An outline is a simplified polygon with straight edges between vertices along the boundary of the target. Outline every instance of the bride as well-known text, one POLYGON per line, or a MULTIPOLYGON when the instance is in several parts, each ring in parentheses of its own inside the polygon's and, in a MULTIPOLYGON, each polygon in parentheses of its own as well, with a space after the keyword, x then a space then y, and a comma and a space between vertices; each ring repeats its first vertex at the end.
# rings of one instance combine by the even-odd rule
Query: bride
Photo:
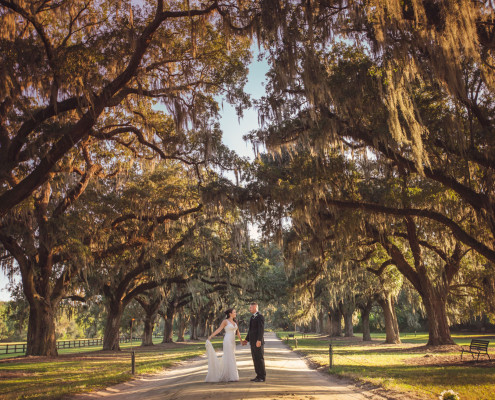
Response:
POLYGON ((208 371, 205 382, 219 382, 238 381, 239 379, 235 356, 235 333, 238 337, 242 344, 241 336, 235 319, 236 315, 236 309, 228 309, 225 313, 226 315, 226 319, 222 321, 218 329, 209 336, 205 344, 208 361, 208 371), (223 343, 223 354, 222 358, 218 358, 214 349, 210 341, 212 338, 222 331, 222 329, 225 329, 225 333, 223 343))

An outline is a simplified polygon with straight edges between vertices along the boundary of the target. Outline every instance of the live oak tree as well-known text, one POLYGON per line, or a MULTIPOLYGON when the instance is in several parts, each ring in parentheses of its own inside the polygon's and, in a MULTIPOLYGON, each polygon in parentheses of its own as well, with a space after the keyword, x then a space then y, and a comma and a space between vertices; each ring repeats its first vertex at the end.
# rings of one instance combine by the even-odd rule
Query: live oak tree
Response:
POLYGON ((99 1, 33 1, 1 0, 0 5, 1 36, 0 105, 0 151, 2 163, 0 170, 0 216, 19 204, 45 183, 74 146, 90 137, 100 140, 112 140, 126 144, 132 141, 139 142, 170 156, 166 146, 160 146, 170 138, 160 135, 147 114, 138 109, 160 102, 173 116, 177 126, 183 127, 190 122, 198 122, 197 117, 203 110, 218 111, 213 96, 223 94, 232 102, 245 103, 247 99, 241 89, 246 71, 245 65, 249 57, 249 39, 227 33, 230 25, 241 31, 245 24, 250 26, 259 12, 255 6, 252 13, 226 2, 208 2, 166 3, 160 0, 137 3, 123 0, 99 1))
POLYGON ((142 338, 142 346, 149 346, 153 345, 153 329, 155 324, 156 318, 158 315, 158 311, 164 299, 164 292, 162 288, 158 287, 159 288, 152 289, 148 291, 136 296, 135 299, 140 305, 145 313, 144 318, 144 322, 142 338))
MULTIPOLYGON (((396 217, 386 217, 379 207, 398 210, 408 207, 422 209, 427 205, 438 207, 451 218, 462 218, 470 213, 457 198, 450 196, 450 192, 441 186, 417 177, 413 180, 405 179, 377 161, 358 162, 329 154, 325 157, 312 155, 308 152, 299 151, 295 154, 284 153, 273 161, 269 162, 267 157, 260 159, 258 181, 252 185, 259 189, 263 181, 265 190, 262 195, 267 206, 287 210, 285 214, 280 214, 279 218, 290 217, 297 240, 293 240, 297 250, 298 240, 302 240, 311 249, 314 257, 324 257, 325 251, 342 258, 357 258, 348 252, 351 244, 365 248, 378 245, 388 256, 382 269, 393 264, 421 295, 429 323, 429 344, 451 344, 447 311, 447 301, 451 286, 463 285, 460 271, 469 267, 473 260, 468 248, 451 236, 444 226, 428 220, 414 220, 398 212, 396 217), (360 207, 361 204, 374 204, 377 208, 360 207)), ((317 271, 308 264, 307 269, 317 271)))
MULTIPOLYGON (((54 174, 44 187, 44 198, 36 201, 28 208, 12 211, 6 216, 0 230, 0 238, 7 255, 2 264, 13 272, 19 268, 23 281, 24 292, 30 303, 29 353, 56 354, 53 317, 59 302, 68 294, 75 298, 69 289, 74 280, 79 280, 80 273, 86 273, 86 266, 99 257, 118 254, 126 250, 125 245, 115 246, 107 253, 92 250, 93 239, 99 236, 98 231, 99 212, 114 211, 111 206, 106 210, 102 209, 102 200, 115 201, 114 206, 118 208, 122 205, 118 190, 133 182, 126 175, 133 172, 136 178, 144 170, 153 170, 160 161, 155 151, 145 146, 127 144, 119 147, 106 147, 91 148, 90 143, 84 142, 73 152, 72 157, 63 167, 64 173, 54 174), (90 208, 96 204, 101 208, 96 210, 90 208), (85 194, 89 184, 92 190, 85 194), (74 176, 81 176, 79 182, 74 176)), ((191 174, 196 176, 194 185, 203 179, 201 171, 207 163, 216 164, 220 158, 225 168, 238 161, 235 156, 219 145, 221 134, 217 128, 204 129, 183 135, 179 141, 173 138, 174 127, 166 117, 155 115, 155 122, 161 121, 161 129, 170 133, 169 151, 187 151, 187 159, 171 160, 161 159, 165 162, 188 165, 191 174)), ((136 217, 127 215, 114 226, 136 217)), ((141 197, 144 201, 153 196, 153 190, 141 197)), ((135 247, 140 243, 130 240, 127 245, 135 247)), ((186 214, 168 215, 172 220, 186 214)), ((166 175, 162 175, 159 179, 167 180, 166 175)), ((184 191, 185 196, 191 192, 184 191)))
POLYGON ((176 313, 189 303, 192 299, 193 293, 185 291, 182 289, 191 285, 191 282, 185 282, 183 283, 166 285, 166 298, 162 305, 158 310, 158 314, 163 318, 164 322, 163 338, 162 343, 169 343, 173 342, 173 324, 176 313))
POLYGON ((21 277, 22 289, 29 305, 29 314, 27 355, 56 355, 54 318, 57 307, 66 294, 68 288, 80 269, 85 265, 88 255, 84 247, 85 229, 71 208, 84 191, 91 180, 101 173, 101 167, 93 163, 88 147, 88 140, 79 147, 82 154, 73 152, 73 158, 60 167, 67 172, 52 175, 43 185, 34 198, 21 209, 16 209, 5 215, 0 224, 0 242, 7 257, 1 264, 12 272, 17 271, 21 277))
POLYGON ((312 2, 301 3, 289 2, 280 3, 278 12, 262 33, 272 66, 269 100, 269 106, 262 109, 262 117, 279 121, 304 109, 308 121, 315 121, 323 117, 327 120, 322 132, 320 144, 343 137, 349 137, 381 152, 394 161, 402 164, 409 173, 420 172, 454 190, 468 203, 491 215, 489 201, 477 187, 464 184, 460 172, 448 167, 454 159, 462 160, 489 173, 493 167, 490 141, 484 133, 493 130, 493 120, 489 117, 493 109, 494 72, 492 67, 494 55, 494 15, 491 3, 464 1, 425 2, 389 0, 386 1, 312 2), (329 50, 343 41, 363 50, 375 65, 366 67, 364 75, 354 68, 348 70, 357 80, 340 74, 341 81, 324 78, 332 74, 338 78, 327 58, 329 50), (436 102, 440 99, 448 102, 449 115, 445 117, 443 126, 432 128, 418 108, 417 86, 432 86, 436 102), (375 106, 385 107, 385 130, 374 127, 376 112, 375 106), (374 88, 376 102, 370 101, 369 86, 374 88), (438 150, 448 154, 448 159, 438 158, 438 150), (461 122, 467 118, 472 124, 466 125, 461 122), (458 37, 466 38, 459 42, 458 37))
MULTIPOLYGON (((423 154, 428 157, 428 164, 420 168, 415 167, 414 148, 403 145, 391 136, 390 113, 386 106, 383 85, 388 82, 382 73, 382 65, 358 48, 350 48, 344 45, 337 45, 315 59, 319 69, 318 89, 327 92, 329 97, 321 105, 314 105, 306 98, 303 75, 291 85, 279 87, 274 72, 273 91, 260 105, 262 114, 273 122, 273 127, 252 133, 249 137, 256 143, 265 144, 273 152, 282 147, 293 147, 297 152, 297 145, 323 155, 329 151, 342 149, 342 155, 351 154, 364 159, 369 156, 378 157, 385 164, 391 165, 413 178, 419 174, 455 193, 478 221, 479 229, 475 233, 455 219, 450 218, 435 210, 404 209, 400 213, 431 219, 448 227, 456 238, 474 249, 493 263, 495 256, 490 241, 484 238, 492 236, 489 220, 482 209, 492 207, 485 201, 483 206, 474 204, 473 199, 477 197, 476 190, 485 193, 492 173, 490 167, 479 166, 460 156, 438 147, 438 143, 456 135, 475 136, 475 131, 482 136, 483 128, 459 108, 450 109, 450 97, 434 84, 412 84, 414 91, 415 109, 420 115, 429 132, 428 139, 423 142, 423 154), (349 98, 348 93, 359 93, 358 98, 349 98), (478 174, 471 174, 470 170, 483 171, 478 174), (469 187, 458 182, 469 182, 469 187), (465 164, 467 168, 455 168, 465 164)), ((491 107, 491 103, 486 103, 486 107, 491 107)))
MULTIPOLYGON (((162 343, 173 343, 174 323, 177 319, 178 331, 178 341, 184 341, 184 335, 186 327, 186 322, 189 318, 192 324, 195 320, 195 326, 190 328, 192 332, 197 332, 197 327, 205 313, 204 309, 211 313, 215 311, 216 307, 212 306, 212 298, 223 298, 227 293, 229 288, 226 281, 218 283, 206 280, 202 274, 198 274, 199 276, 186 282, 176 283, 168 286, 168 290, 167 297, 158 311, 159 314, 164 320, 163 338, 162 343), (206 304, 210 305, 201 310, 191 319, 191 315, 186 314, 193 312, 192 304, 206 304)), ((191 339, 194 339, 194 334, 191 333, 191 339)))
POLYGON ((396 268, 389 268, 392 264, 383 250, 375 252, 373 250, 372 253, 368 252, 359 262, 365 264, 368 279, 366 281, 370 281, 374 282, 371 297, 372 302, 365 300, 362 307, 363 335, 368 334, 368 340, 371 340, 369 334, 369 314, 371 310, 371 306, 375 300, 380 306, 383 312, 386 337, 385 338, 385 343, 401 343, 397 314, 395 305, 399 290, 401 290, 403 282, 403 277, 396 268), (368 323, 367 332, 365 332, 365 327, 368 323), (375 276, 372 279, 371 274, 375 276))
MULTIPOLYGON (((492 263, 495 259, 492 244, 493 232, 489 216, 492 205, 486 196, 493 171, 488 161, 490 152, 485 133, 491 125, 481 115, 489 115, 493 105, 490 99, 490 71, 485 73, 486 66, 477 66, 468 62, 463 64, 454 55, 452 60, 443 60, 447 65, 455 64, 456 74, 465 78, 464 92, 453 93, 449 82, 437 74, 435 60, 418 58, 413 60, 419 68, 412 72, 404 66, 403 47, 394 52, 394 41, 375 43, 369 38, 390 19, 369 26, 362 24, 356 35, 363 39, 370 39, 370 46, 377 46, 378 52, 374 53, 359 45, 352 48, 341 43, 332 47, 327 33, 342 26, 355 27, 359 20, 352 19, 358 11, 325 5, 312 8, 308 5, 294 6, 290 14, 293 24, 286 24, 285 41, 269 40, 272 65, 268 95, 259 105, 261 114, 267 123, 266 128, 249 135, 255 145, 262 144, 275 153, 289 147, 294 154, 302 151, 315 154, 314 169, 328 171, 326 180, 309 180, 306 186, 300 189, 301 198, 309 202, 321 202, 332 208, 363 210, 373 215, 384 214, 402 216, 406 225, 412 230, 422 223, 444 225, 458 244, 473 249, 492 263), (370 197, 365 202, 354 195, 359 185, 373 189, 375 177, 364 170, 359 182, 346 185, 346 179, 352 183, 353 168, 345 172, 335 168, 339 161, 328 162, 328 155, 339 153, 345 168, 346 158, 365 164, 368 158, 376 159, 378 167, 396 177, 400 176, 436 188, 446 194, 438 203, 423 203, 421 208, 399 202, 401 207, 370 197), (443 206, 450 203, 455 195, 456 213, 443 206), (331 194, 322 196, 326 184, 332 187, 331 194), (463 151, 467 142, 473 151, 468 156, 463 151), (340 21, 338 13, 348 13, 351 17, 340 21), (331 29, 324 24, 330 20, 334 23, 331 29), (472 98, 469 102, 462 101, 461 96, 472 98), (304 196, 305 191, 312 192, 314 197, 304 196), (431 72, 426 80, 425 71, 431 72)), ((407 30, 411 26, 405 23, 384 32, 407 30)), ((450 343, 449 334, 442 335, 440 342, 450 343)), ((306 218, 311 219, 311 211, 305 211, 306 218)), ((418 57, 418 53, 408 54, 410 58, 418 57)), ((319 216, 316 210, 312 223, 319 216)), ((386 13, 380 4, 376 8, 386 13)), ((442 240, 451 241, 447 234, 442 240)), ((488 262, 487 269, 494 269, 488 262)), ((438 339, 432 338, 433 345, 438 339)), ((422 292, 432 293, 430 289, 422 292)))
MULTIPOLYGON (((185 261, 188 265, 195 264, 202 264, 202 274, 195 280, 182 289, 182 297, 190 293, 190 300, 187 305, 191 326, 191 332, 197 337, 211 333, 216 323, 224 317, 224 311, 228 308, 237 308, 242 304, 253 300, 253 293, 256 293, 257 281, 259 276, 252 264, 253 260, 253 250, 251 246, 246 224, 235 205, 225 203, 225 208, 218 206, 224 210, 217 209, 214 213, 218 217, 215 222, 204 227, 194 241, 194 245, 190 247, 188 257, 185 261)), ((178 309, 183 301, 178 303, 178 309)))
MULTIPOLYGON (((104 349, 115 350, 119 348, 118 336, 122 314, 125 308, 135 297, 166 283, 187 281, 189 272, 178 269, 172 259, 192 236, 195 230, 201 223, 201 204, 196 180, 188 176, 188 171, 175 162, 167 167, 164 163, 158 166, 154 172, 130 175, 120 189, 105 190, 102 183, 95 191, 95 198, 90 200, 89 191, 85 204, 98 223, 95 227, 92 245, 94 254, 90 272, 92 279, 99 283, 107 308, 107 318, 104 337, 104 349)), ((116 181, 108 181, 105 187, 116 185, 116 181)))
MULTIPOLYGON (((91 190, 81 203, 77 201, 87 188, 95 172, 103 170, 101 166, 95 166, 87 146, 82 145, 82 158, 75 157, 69 165, 70 170, 82 175, 81 182, 74 184, 71 175, 57 174, 44 185, 39 197, 32 205, 32 211, 26 210, 12 212, 5 217, 0 236, 4 248, 16 262, 10 268, 19 267, 24 293, 30 305, 30 320, 28 332, 28 354, 56 354, 54 327, 54 317, 58 304, 67 294, 72 283, 79 278, 79 274, 87 272, 86 267, 96 258, 118 254, 126 249, 123 245, 115 246, 106 253, 94 248, 94 240, 97 236, 99 213, 90 207, 92 201, 98 203, 101 199, 95 190, 91 190)), ((110 186, 102 185, 110 194, 124 177, 121 173, 108 175, 106 183, 111 182, 110 186)), ((122 153, 120 158, 107 160, 106 165, 118 166, 122 162, 126 161, 126 153, 122 153)), ((135 247, 137 242, 130 240, 128 244, 135 247)), ((118 189, 112 195, 118 198, 118 189)), ((100 160, 104 164, 104 156, 100 160)), ((105 179, 102 175, 97 179, 105 179)))
POLYGON ((297 266, 298 285, 291 285, 296 289, 309 292, 311 296, 306 308, 316 307, 315 315, 328 315, 328 333, 332 336, 342 336, 341 323, 344 319, 344 336, 353 336, 353 314, 357 307, 361 310, 363 333, 363 340, 371 340, 369 328, 369 314, 376 301, 383 310, 386 334, 386 343, 400 343, 400 339, 394 301, 402 285, 402 277, 398 271, 385 270, 387 266, 391 265, 384 251, 377 252, 368 248, 371 241, 359 235, 352 237, 352 231, 347 227, 357 221, 347 212, 340 213, 339 217, 328 223, 328 214, 319 216, 325 229, 318 228, 319 223, 307 216, 302 220, 297 216, 305 213, 301 210, 297 210, 299 205, 308 204, 295 201, 291 210, 293 228, 285 247, 287 252, 296 251, 297 257, 289 256, 290 265, 297 266), (343 239, 345 246, 340 243, 343 239))
MULTIPOLYGON (((107 220, 100 229, 103 235, 101 240, 107 250, 102 250, 103 257, 95 260, 95 273, 102 284, 108 311, 104 339, 104 348, 115 350, 119 348, 117 340, 122 312, 134 297, 153 316, 156 312, 165 318, 164 343, 172 340, 172 325, 177 311, 199 297, 221 296, 231 287, 238 285, 246 277, 233 272, 237 269, 229 257, 237 252, 239 240, 245 240, 245 236, 237 234, 238 228, 235 217, 229 215, 229 211, 212 213, 207 203, 203 206, 200 189, 196 176, 197 168, 185 169, 176 164, 167 169, 163 163, 152 174, 138 175, 132 183, 128 181, 121 194, 110 193, 107 199, 98 198, 98 208, 105 204, 108 209, 118 210, 116 216, 108 215, 97 219, 107 220), (144 296, 154 288, 160 288, 165 292, 161 301, 155 296, 144 296), (118 246, 123 250, 117 254, 107 251, 118 246), (112 230, 105 229, 110 222, 112 230), (201 288, 197 294, 198 283, 201 288)), ((151 337, 151 321, 147 326, 147 337, 151 337)), ((204 172, 212 179, 216 174, 204 172)))
MULTIPOLYGON (((453 343, 450 337, 447 309, 447 302, 451 288, 457 284, 462 284, 463 276, 461 269, 468 270, 476 258, 467 254, 471 251, 450 236, 443 226, 432 223, 427 220, 414 220, 406 216, 405 218, 383 221, 379 224, 366 222, 362 233, 373 242, 380 245, 381 253, 385 252, 388 257, 380 263, 379 268, 369 269, 381 276, 387 267, 393 265, 413 286, 421 296, 428 320, 429 334, 429 344, 435 345, 453 343)), ((441 192, 431 187, 412 184, 407 187, 408 193, 405 202, 409 205, 414 204, 420 207, 435 200, 449 208, 452 214, 462 215, 462 209, 455 201, 451 201, 441 192)), ((388 202, 375 193, 374 199, 383 204, 388 202)), ((375 180, 376 185, 383 190, 379 180, 375 180)), ((370 257, 378 247, 371 247, 370 257)))
MULTIPOLYGON (((249 39, 227 35, 221 21, 238 22, 219 2, 202 7, 198 3, 170 8, 159 0, 137 4, 124 1, 88 2, 79 1, 36 2, 0 1, 1 38, 0 133, 0 222, 2 249, 17 261, 2 263, 18 268, 23 276, 23 287, 31 309, 28 354, 56 355, 53 327, 53 312, 71 281, 86 261, 84 235, 65 229, 67 215, 89 183, 98 176, 119 174, 140 157, 150 164, 156 163, 156 157, 197 166, 206 163, 215 147, 217 130, 209 127, 219 108, 212 96, 225 95, 230 102, 244 104, 248 101, 241 89, 245 78, 249 39), (190 153, 198 147, 187 133, 191 125, 197 126, 205 134, 203 158, 190 153)), ((79 226, 73 220, 75 232, 79 226)))
MULTIPOLYGON (((440 185, 457 196, 470 216, 464 222, 437 209, 381 208, 381 213, 426 218, 446 226, 455 238, 490 261, 487 268, 493 272, 494 253, 493 206, 492 202, 493 148, 489 132, 493 131, 493 68, 493 8, 483 3, 463 2, 459 3, 403 2, 392 1, 383 2, 351 3, 283 3, 264 37, 272 67, 266 100, 260 103, 260 116, 272 125, 250 136, 275 152, 281 147, 305 148, 324 157, 327 152, 341 149, 344 156, 353 154, 359 158, 377 157, 382 165, 390 165, 413 179, 418 176, 440 185), (468 35, 465 42, 457 40, 458 35, 468 35), (343 45, 342 38, 355 46, 343 45)), ((355 209, 378 210, 377 205, 354 202, 355 209)))

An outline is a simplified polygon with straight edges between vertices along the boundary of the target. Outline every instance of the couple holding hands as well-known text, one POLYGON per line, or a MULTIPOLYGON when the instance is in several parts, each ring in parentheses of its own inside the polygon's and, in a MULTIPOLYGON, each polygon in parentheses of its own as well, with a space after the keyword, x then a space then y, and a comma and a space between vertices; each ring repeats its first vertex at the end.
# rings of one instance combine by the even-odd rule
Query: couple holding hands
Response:
POLYGON ((248 333, 243 341, 241 337, 236 321, 236 309, 229 309, 225 312, 226 318, 221 324, 218 329, 209 336, 205 344, 208 361, 208 371, 205 382, 223 382, 238 381, 239 378, 235 356, 235 335, 237 335, 242 345, 250 344, 252 357, 256 374, 256 377, 250 380, 256 382, 265 382, 266 376, 264 357, 264 317, 258 312, 258 303, 252 302, 249 307, 249 311, 253 314, 250 319, 248 333), (223 354, 222 358, 218 358, 212 345, 210 339, 222 331, 225 328, 225 333, 223 343, 223 354))

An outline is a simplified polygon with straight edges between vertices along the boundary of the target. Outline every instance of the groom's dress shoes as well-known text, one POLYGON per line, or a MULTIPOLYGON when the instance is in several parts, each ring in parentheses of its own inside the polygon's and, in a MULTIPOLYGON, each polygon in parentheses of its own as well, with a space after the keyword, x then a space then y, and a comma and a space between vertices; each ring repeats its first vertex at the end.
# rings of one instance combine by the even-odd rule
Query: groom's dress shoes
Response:
POLYGON ((265 382, 265 379, 261 378, 258 378, 254 379, 254 382, 265 382))
POLYGON ((258 380, 257 376, 256 378, 251 379, 250 381, 254 381, 253 382, 258 380))

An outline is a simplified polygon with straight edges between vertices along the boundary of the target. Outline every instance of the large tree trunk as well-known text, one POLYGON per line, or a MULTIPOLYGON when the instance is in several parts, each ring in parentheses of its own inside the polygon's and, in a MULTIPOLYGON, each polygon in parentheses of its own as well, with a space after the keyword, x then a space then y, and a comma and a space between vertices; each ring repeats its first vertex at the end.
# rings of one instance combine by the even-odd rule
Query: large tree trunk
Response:
POLYGON ((429 330, 429 336, 428 345, 448 345, 455 344, 450 335, 450 331, 446 311, 446 299, 452 279, 458 274, 462 257, 462 247, 457 243, 455 249, 444 266, 442 273, 438 278, 435 286, 429 277, 428 271, 424 263, 414 221, 406 216, 405 220, 408 232, 408 238, 415 262, 415 269, 412 269, 405 257, 398 248, 383 235, 380 235, 376 229, 373 234, 382 244, 392 259, 399 270, 412 284, 421 296, 427 315, 429 330))
POLYGON ((197 323, 197 327, 196 332, 198 337, 204 337, 207 319, 203 316, 199 316, 198 319, 197 323))
POLYGON ((399 330, 397 318, 394 305, 394 301, 390 293, 382 293, 377 299, 378 303, 382 309, 384 314, 386 337, 385 343, 390 344, 397 344, 401 343, 399 330))
POLYGON ((342 314, 339 308, 337 307, 332 307, 328 313, 330 323, 329 326, 329 335, 332 337, 338 337, 342 336, 342 329, 341 324, 342 318, 342 314))
POLYGON ((103 342, 103 350, 111 350, 116 351, 120 350, 119 339, 119 335, 120 327, 122 316, 124 310, 124 306, 122 302, 118 300, 113 300, 115 301, 110 301, 107 307, 108 312, 107 315, 104 333, 103 342))
POLYGON ((191 315, 190 322, 190 340, 198 340, 198 335, 197 331, 198 323, 198 318, 195 316, 191 315))
POLYGON ((185 340, 185 333, 187 325, 187 319, 182 309, 178 314, 179 319, 178 324, 178 337, 177 341, 180 342, 184 342, 185 340))
POLYGON ((363 331, 363 341, 371 341, 371 335, 370 331, 369 318, 373 303, 374 302, 370 301, 369 302, 362 306, 361 309, 361 315, 363 331))
POLYGON ((57 356, 55 328, 55 314, 60 300, 69 281, 66 274, 67 270, 63 269, 61 275, 57 278, 53 274, 54 240, 52 233, 48 208, 51 196, 53 192, 49 180, 40 189, 39 197, 35 195, 33 214, 29 213, 33 218, 31 223, 20 223, 28 243, 38 241, 39 245, 37 251, 33 251, 29 245, 22 251, 23 246, 15 246, 13 238, 6 240, 2 232, 2 244, 19 263, 22 281, 23 292, 29 304, 29 313, 26 355, 47 356, 57 356))
POLYGON ((446 293, 441 293, 430 285, 423 293, 420 293, 424 304, 428 322, 429 339, 427 345, 431 345, 435 346, 440 345, 451 345, 455 343, 451 337, 449 325, 446 310, 446 293))
POLYGON ((344 319, 344 333, 345 337, 352 337, 354 336, 352 319, 353 313, 355 309, 354 303, 350 301, 346 301, 345 304, 342 300, 340 303, 339 301, 339 307, 344 319))
POLYGON ((30 303, 28 329, 27 340, 27 348, 26 355, 47 356, 57 356, 58 354, 56 346, 55 325, 54 318, 54 310, 51 303, 43 299, 31 299, 30 303))
POLYGON ((154 291, 142 296, 136 296, 136 300, 141 306, 145 312, 144 326, 142 340, 142 346, 153 346, 153 331, 158 311, 162 303, 163 299, 162 293, 158 291, 154 291))
POLYGON ((171 302, 168 306, 166 312, 164 316, 164 334, 162 343, 172 343, 173 341, 173 322, 175 314, 176 308, 175 304, 171 302))
MULTIPOLYGON (((22 276, 23 284, 23 291, 29 304, 29 315, 27 337, 27 344, 26 355, 45 356, 58 356, 56 344, 55 323, 55 315, 60 299, 63 294, 63 284, 60 288, 58 295, 55 295, 50 283, 52 268, 52 256, 50 252, 41 250, 39 256, 45 261, 37 264, 33 261, 29 268, 36 264, 35 270, 29 269, 30 272, 22 276), (35 277, 37 274, 34 270, 40 271, 39 276, 35 277)), ((43 236, 48 244, 50 240, 45 234, 43 236)))
POLYGON ((144 321, 144 326, 142 340, 142 346, 152 346, 153 344, 153 330, 157 314, 156 312, 155 312, 151 314, 147 313, 146 314, 144 321))

